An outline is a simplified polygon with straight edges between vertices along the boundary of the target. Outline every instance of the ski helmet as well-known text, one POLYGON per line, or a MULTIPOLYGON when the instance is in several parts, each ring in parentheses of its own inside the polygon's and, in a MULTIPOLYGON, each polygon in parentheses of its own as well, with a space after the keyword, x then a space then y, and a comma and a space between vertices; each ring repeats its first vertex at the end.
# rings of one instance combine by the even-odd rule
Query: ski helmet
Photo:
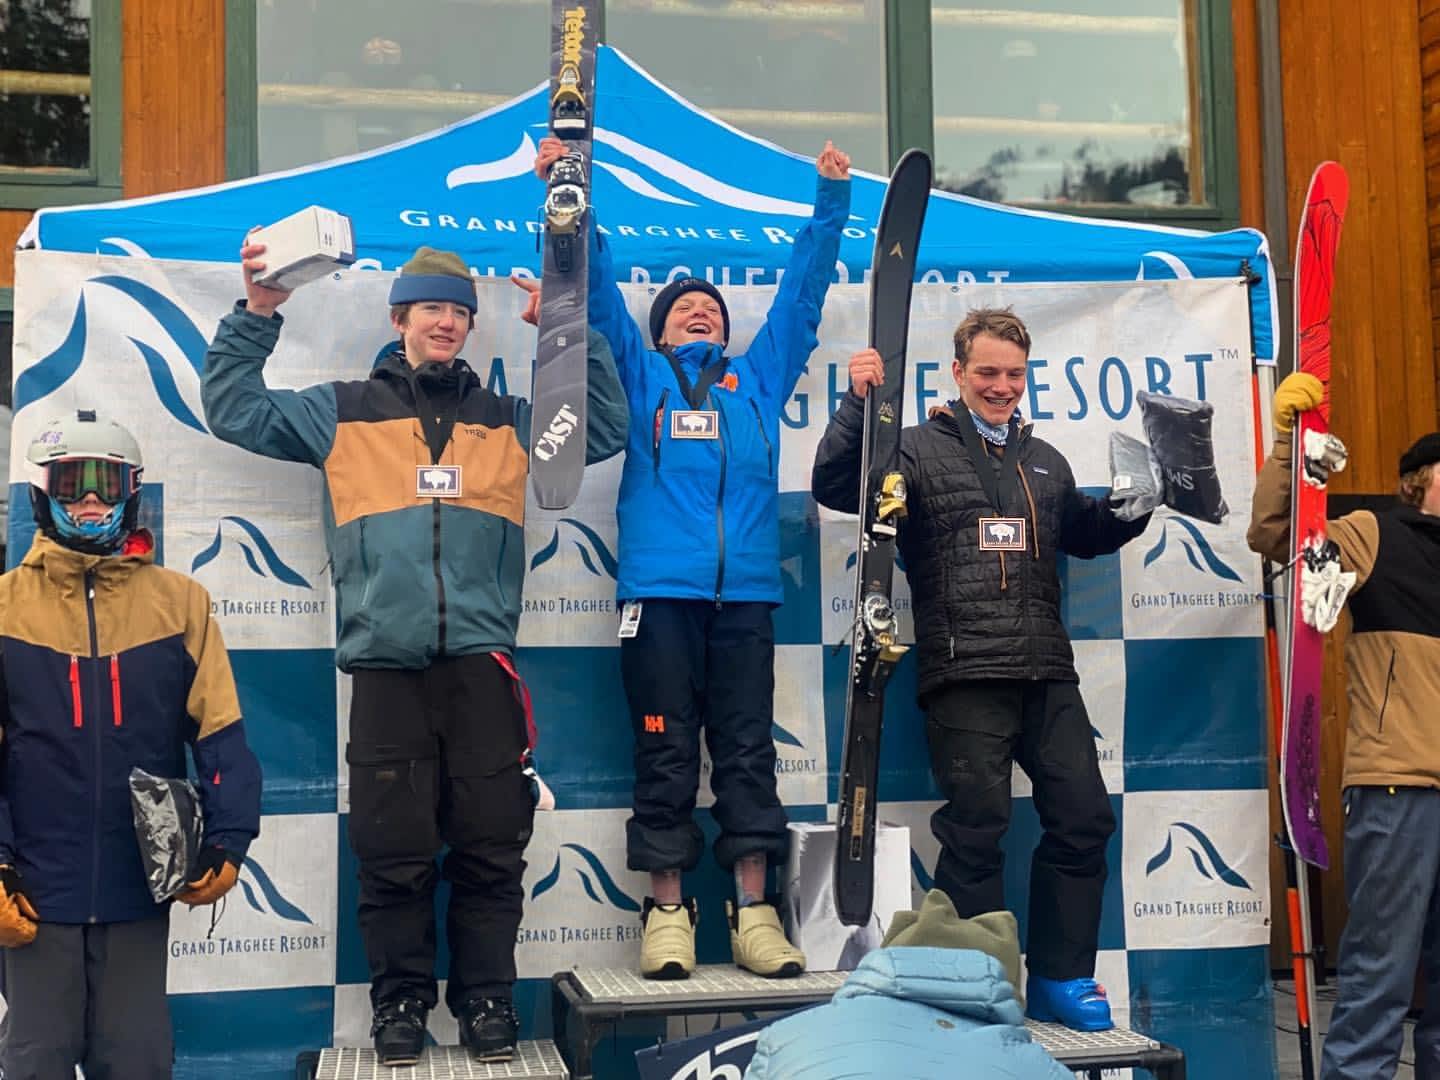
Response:
POLYGON ((26 456, 31 475, 30 494, 35 523, 42 533, 64 546, 89 554, 112 554, 136 528, 142 487, 143 462, 139 445, 130 432, 116 422, 97 417, 96 411, 83 409, 44 424, 30 444, 26 456), (90 492, 111 509, 100 521, 75 520, 64 505, 80 501, 90 492))

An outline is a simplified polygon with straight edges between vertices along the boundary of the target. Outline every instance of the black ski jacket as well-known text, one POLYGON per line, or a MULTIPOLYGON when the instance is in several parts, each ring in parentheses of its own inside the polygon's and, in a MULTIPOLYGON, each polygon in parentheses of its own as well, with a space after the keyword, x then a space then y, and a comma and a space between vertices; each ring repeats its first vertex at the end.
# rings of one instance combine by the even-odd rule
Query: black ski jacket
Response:
MULTIPOLYGON (((1145 530, 1149 515, 1130 523, 1117 519, 1107 502, 1078 492, 1069 463, 1053 446, 1034 436, 1029 423, 1019 427, 1000 460, 1000 469, 1019 469, 1017 481, 1001 488, 1006 505, 993 508, 962 437, 960 423, 971 423, 968 414, 958 420, 948 409, 932 409, 930 421, 901 431, 900 467, 908 489, 908 514, 897 539, 911 591, 918 656, 920 697, 951 682, 988 679, 1078 681, 1070 642, 1062 620, 1058 554, 1087 558, 1111 553, 1145 530), (980 550, 981 518, 1024 518, 1025 551, 980 550)), ((812 492, 820 504, 841 512, 857 512, 864 404, 852 391, 842 401, 819 444, 812 474, 812 492)))

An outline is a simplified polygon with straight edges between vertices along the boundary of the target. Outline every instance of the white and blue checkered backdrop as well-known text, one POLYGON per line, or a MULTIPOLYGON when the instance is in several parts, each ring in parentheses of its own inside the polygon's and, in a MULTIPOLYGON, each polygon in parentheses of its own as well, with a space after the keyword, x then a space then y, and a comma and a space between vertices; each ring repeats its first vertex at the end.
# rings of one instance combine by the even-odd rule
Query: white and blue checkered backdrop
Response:
MULTIPOLYGON (((950 330, 968 305, 1009 303, 1029 322, 1035 341, 1025 413, 1070 460, 1083 487, 1106 489, 1108 433, 1144 434, 1135 395, 1144 388, 1213 402, 1218 473, 1232 514, 1218 527, 1159 511, 1144 535, 1113 557, 1065 562, 1066 615, 1118 828, 1110 848, 1098 970, 1121 1021, 1186 1049, 1192 1077, 1272 1077, 1266 785, 1260 565, 1243 543, 1253 475, 1249 305, 1242 280, 1179 280, 1086 284, 918 285, 914 302, 905 420, 950 397, 950 330)), ((209 435, 200 409, 198 371, 206 339, 241 289, 236 266, 41 252, 18 254, 12 486, 26 483, 22 452, 41 422, 72 407, 98 407, 135 431, 146 453, 146 511, 166 565, 193 575, 209 589, 232 657, 249 735, 265 771, 263 831, 213 933, 208 910, 172 912, 170 976, 182 1076, 286 1076, 299 1050, 367 1041, 366 968, 355 922, 355 869, 344 838, 348 793, 342 754, 349 681, 333 669, 333 613, 316 470, 255 457, 209 435)), ((527 514, 528 575, 517 662, 534 695, 540 765, 560 808, 538 816, 525 882, 526 912, 517 948, 523 1032, 550 1031, 548 977, 559 968, 632 964, 645 879, 624 869, 623 832, 631 785, 631 739, 615 651, 616 459, 589 470, 578 502, 565 512, 527 514)), ((807 490, 814 447, 846 383, 846 359, 866 339, 867 295, 863 284, 832 287, 817 349, 786 410, 780 464, 784 604, 777 613, 776 734, 780 793, 795 819, 822 820, 832 810, 843 720, 847 651, 833 648, 850 625, 855 521, 817 509, 807 490)), ((304 287, 285 308, 286 326, 265 375, 272 388, 366 376, 388 329, 388 272, 356 271, 304 287)), ((890 684, 883 754, 882 817, 911 827, 913 890, 926 889, 936 853, 927 818, 937 804, 908 659, 890 684)), ((466 357, 497 389, 526 394, 535 332, 518 319, 523 294, 504 281, 487 280, 466 357)), ((1027 782, 1017 773, 1006 882, 1024 934, 1028 854, 1039 835, 1027 782)), ((729 959, 720 905, 730 883, 708 858, 696 874, 702 963, 729 959)), ((773 285, 730 290, 737 352, 763 320, 773 285)), ((23 487, 11 487, 10 564, 22 555, 32 528, 23 487)), ((633 312, 643 316, 654 287, 626 286, 633 312)), ((444 1010, 431 1020, 437 1039, 455 1038, 444 1010)))

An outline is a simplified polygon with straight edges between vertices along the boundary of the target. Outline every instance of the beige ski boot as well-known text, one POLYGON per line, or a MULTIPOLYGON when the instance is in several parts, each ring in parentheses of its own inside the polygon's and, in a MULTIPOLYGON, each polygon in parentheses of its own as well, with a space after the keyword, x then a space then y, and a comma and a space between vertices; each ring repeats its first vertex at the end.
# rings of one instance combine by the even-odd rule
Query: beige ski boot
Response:
POLYGON ((645 978, 667 980, 688 978, 696 966, 695 941, 695 924, 699 913, 695 899, 686 899, 680 904, 657 905, 652 898, 646 897, 642 912, 643 932, 641 946, 640 971, 645 978))
POLYGON ((776 907, 768 903, 751 904, 737 910, 733 901, 727 901, 726 907, 731 933, 732 956, 737 966, 766 977, 785 978, 797 976, 805 970, 805 954, 786 939, 776 907))

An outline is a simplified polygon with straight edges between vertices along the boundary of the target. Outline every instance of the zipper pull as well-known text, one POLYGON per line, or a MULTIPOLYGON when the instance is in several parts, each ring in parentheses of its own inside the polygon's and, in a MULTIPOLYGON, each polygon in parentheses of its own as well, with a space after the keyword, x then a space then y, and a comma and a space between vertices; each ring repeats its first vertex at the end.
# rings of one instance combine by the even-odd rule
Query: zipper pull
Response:
POLYGON ((112 694, 112 702, 113 722, 115 727, 120 727, 122 723, 122 704, 118 654, 112 654, 110 658, 110 670, 112 694))
POLYGON ((69 668, 69 680, 72 698, 73 728, 83 728, 83 711, 79 677, 78 656, 71 654, 69 668))

